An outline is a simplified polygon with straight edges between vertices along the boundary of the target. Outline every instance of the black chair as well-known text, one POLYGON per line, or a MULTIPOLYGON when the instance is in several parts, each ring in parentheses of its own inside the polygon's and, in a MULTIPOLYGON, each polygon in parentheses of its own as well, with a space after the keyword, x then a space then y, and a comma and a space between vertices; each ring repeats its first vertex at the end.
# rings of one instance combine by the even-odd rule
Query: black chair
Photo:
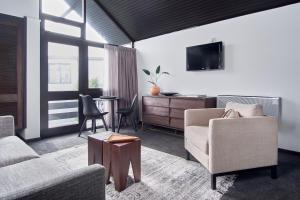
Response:
POLYGON ((135 108, 137 104, 137 94, 136 94, 133 99, 130 107, 128 108, 122 108, 117 110, 117 112, 119 120, 118 129, 117 131, 118 133, 122 124, 123 118, 127 119, 127 117, 129 117, 131 122, 131 124, 133 128, 136 132, 137 128, 137 126, 135 122, 134 115, 135 108))
POLYGON ((79 138, 86 124, 87 120, 92 120, 92 132, 95 133, 96 131, 96 119, 101 119, 106 130, 107 132, 108 130, 106 123, 104 119, 104 115, 108 114, 108 112, 100 112, 96 105, 95 101, 93 99, 90 95, 81 95, 80 93, 81 100, 82 98, 83 110, 83 114, 85 117, 84 121, 80 129, 79 136, 78 134, 79 138))

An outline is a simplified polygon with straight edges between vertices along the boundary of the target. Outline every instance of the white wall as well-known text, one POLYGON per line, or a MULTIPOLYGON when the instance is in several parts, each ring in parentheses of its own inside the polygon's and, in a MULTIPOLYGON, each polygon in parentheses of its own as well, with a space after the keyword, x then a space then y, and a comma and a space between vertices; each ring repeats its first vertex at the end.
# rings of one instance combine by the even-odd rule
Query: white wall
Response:
POLYGON ((31 139, 40 137, 40 32, 39 9, 39 0, 0 0, 0 13, 11 15, 19 17, 27 17, 27 81, 27 127, 23 133, 20 135, 26 139, 31 139))
POLYGON ((150 85, 146 83, 145 76, 141 70, 144 66, 151 69, 161 64, 162 70, 170 72, 173 75, 169 78, 162 78, 159 84, 164 91, 176 91, 183 94, 199 94, 216 95, 225 94, 248 95, 278 96, 283 98, 282 117, 282 123, 280 128, 279 147, 300 152, 300 93, 298 88, 300 84, 300 52, 299 48, 300 44, 300 3, 236 18, 177 32, 176 32, 137 42, 135 44, 138 54, 137 60, 138 64, 139 88, 140 94, 144 94, 148 93, 150 85), (224 42, 225 48, 225 70, 217 71, 208 71, 188 72, 185 70, 186 66, 185 47, 208 43, 213 39, 224 42))

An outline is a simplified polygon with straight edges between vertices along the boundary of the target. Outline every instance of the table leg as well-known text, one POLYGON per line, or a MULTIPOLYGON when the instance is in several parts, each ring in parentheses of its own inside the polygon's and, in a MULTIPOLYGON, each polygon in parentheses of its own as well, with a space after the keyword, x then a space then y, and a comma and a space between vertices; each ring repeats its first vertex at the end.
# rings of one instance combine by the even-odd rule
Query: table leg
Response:
POLYGON ((127 180, 130 162, 129 155, 127 154, 126 153, 129 153, 128 148, 129 147, 125 147, 124 149, 125 153, 114 147, 112 149, 113 153, 112 160, 112 164, 111 168, 113 176, 115 187, 115 189, 119 192, 124 191, 122 190, 126 189, 127 184, 127 180))
POLYGON ((112 167, 111 152, 111 145, 109 143, 103 142, 103 165, 105 168, 105 180, 106 184, 109 184, 110 182, 110 178, 112 170, 111 167, 112 167))
POLYGON ((114 114, 115 116, 114 105, 115 103, 113 99, 111 102, 111 116, 112 128, 112 132, 115 132, 115 117, 114 114))
POLYGON ((131 151, 130 156, 131 163, 134 177, 135 182, 140 182, 141 180, 141 141, 139 140, 140 141, 135 141, 132 145, 136 146, 133 149, 133 151, 131 151))
POLYGON ((102 155, 102 142, 96 141, 92 138, 88 138, 88 165, 91 165, 96 163, 101 164, 103 164, 102 155))

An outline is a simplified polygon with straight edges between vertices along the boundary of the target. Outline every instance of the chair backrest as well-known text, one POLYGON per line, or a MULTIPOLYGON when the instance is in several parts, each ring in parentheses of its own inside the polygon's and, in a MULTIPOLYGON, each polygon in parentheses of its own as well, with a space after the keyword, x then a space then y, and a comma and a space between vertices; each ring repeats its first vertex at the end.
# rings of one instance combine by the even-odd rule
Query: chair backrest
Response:
POLYGON ((91 96, 89 95, 84 95, 80 94, 81 100, 82 98, 83 108, 83 114, 86 116, 93 116, 101 114, 97 107, 95 102, 91 96))
POLYGON ((133 112, 137 103, 137 95, 136 93, 131 103, 130 110, 130 112, 133 112))

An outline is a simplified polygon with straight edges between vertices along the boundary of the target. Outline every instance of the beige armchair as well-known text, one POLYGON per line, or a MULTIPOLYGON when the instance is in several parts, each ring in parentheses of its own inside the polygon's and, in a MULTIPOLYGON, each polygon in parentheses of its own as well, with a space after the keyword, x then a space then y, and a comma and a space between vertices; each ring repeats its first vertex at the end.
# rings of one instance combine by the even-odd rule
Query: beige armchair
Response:
POLYGON ((210 109, 195 109, 185 110, 185 128, 184 132, 185 138, 185 148, 187 152, 187 159, 190 160, 190 154, 194 156, 202 165, 208 169, 211 174, 211 188, 216 190, 216 177, 228 174, 236 173, 238 171, 256 168, 266 168, 271 170, 271 178, 277 178, 277 159, 278 147, 277 142, 278 134, 277 121, 275 118, 263 116, 228 119, 220 118, 224 113, 224 109, 214 108, 210 109))

